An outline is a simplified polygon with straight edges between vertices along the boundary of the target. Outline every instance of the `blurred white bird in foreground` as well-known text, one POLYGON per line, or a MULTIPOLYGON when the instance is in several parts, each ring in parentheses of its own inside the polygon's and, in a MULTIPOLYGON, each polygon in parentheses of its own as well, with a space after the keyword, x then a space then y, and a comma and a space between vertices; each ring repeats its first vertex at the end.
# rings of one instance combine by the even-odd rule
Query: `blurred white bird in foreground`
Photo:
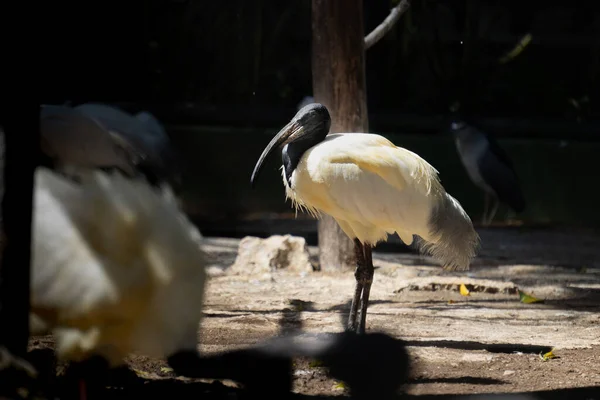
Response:
POLYGON ((446 193, 438 178, 438 171, 416 154, 397 146, 382 136, 364 133, 342 133, 328 135, 331 121, 327 108, 314 102, 302 108, 293 118, 270 142, 261 155, 250 179, 253 186, 265 159, 276 148, 282 145, 282 174, 287 198, 291 199, 296 209, 302 208, 316 216, 322 212, 331 215, 350 238, 354 240, 357 260, 356 287, 349 318, 348 328, 364 334, 369 294, 374 272, 371 251, 378 242, 387 240, 387 235, 396 232, 407 246, 413 242, 413 235, 419 235, 418 246, 421 251, 429 253, 443 264, 446 270, 467 270, 480 240, 470 219, 456 199, 446 193), (361 316, 357 325, 357 313, 359 302, 361 316))
POLYGON ((198 327, 201 319, 206 275, 205 258, 192 228, 174 202, 166 201, 159 191, 142 180, 127 179, 119 173, 111 174, 96 170, 88 171, 79 185, 41 166, 35 176, 32 259, 32 335, 49 329, 56 338, 56 352, 60 359, 81 362, 99 357, 111 367, 120 365, 131 351, 151 356, 167 358, 181 351, 196 352, 198 327))

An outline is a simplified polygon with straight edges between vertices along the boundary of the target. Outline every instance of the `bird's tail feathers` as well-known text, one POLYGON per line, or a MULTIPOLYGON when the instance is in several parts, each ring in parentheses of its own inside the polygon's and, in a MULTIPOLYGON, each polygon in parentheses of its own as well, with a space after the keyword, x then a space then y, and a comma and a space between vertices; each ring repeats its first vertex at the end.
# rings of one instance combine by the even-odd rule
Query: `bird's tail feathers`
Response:
POLYGON ((480 243, 480 239, 472 224, 471 220, 458 201, 447 193, 443 192, 439 201, 431 214, 429 222, 429 241, 419 238, 416 243, 420 251, 431 256, 441 262, 445 270, 468 270, 472 259, 475 255, 480 243))

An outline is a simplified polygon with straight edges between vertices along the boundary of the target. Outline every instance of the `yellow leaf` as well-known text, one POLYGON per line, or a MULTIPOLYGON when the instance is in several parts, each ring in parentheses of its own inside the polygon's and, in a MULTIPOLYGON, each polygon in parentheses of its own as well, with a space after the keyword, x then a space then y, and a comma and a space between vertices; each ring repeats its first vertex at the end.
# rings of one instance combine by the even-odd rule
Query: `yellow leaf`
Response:
POLYGON ((344 383, 343 382, 339 382, 333 386, 333 389, 345 389, 346 387, 344 383))
POLYGON ((518 290, 518 291, 520 298, 520 302, 525 303, 523 304, 538 303, 542 303, 543 301, 525 293, 524 291, 518 290))
POLYGON ((546 353, 542 355, 541 351, 539 355, 542 361, 547 361, 550 359, 557 358, 557 356, 553 354, 553 350, 550 350, 552 351, 546 353))
POLYGON ((463 296, 470 296, 470 292, 464 284, 461 284, 459 290, 460 294, 463 296))
POLYGON ((448 304, 455 304, 455 301, 451 300, 448 300, 448 304))
POLYGON ((322 367, 324 363, 319 360, 314 360, 309 363, 309 368, 313 368, 322 367))
POLYGON ((138 376, 142 378, 148 379, 149 377, 149 373, 138 369, 132 369, 136 374, 138 376))
POLYGON ((171 373, 175 371, 172 368, 168 367, 161 367, 160 370, 163 373, 171 373))

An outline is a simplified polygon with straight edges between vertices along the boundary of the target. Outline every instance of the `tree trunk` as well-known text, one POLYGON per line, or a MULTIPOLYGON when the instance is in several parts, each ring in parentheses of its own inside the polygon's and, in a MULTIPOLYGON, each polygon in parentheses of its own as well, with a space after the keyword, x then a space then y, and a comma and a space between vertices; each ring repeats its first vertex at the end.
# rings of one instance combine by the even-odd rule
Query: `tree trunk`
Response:
MULTIPOLYGON (((312 59, 313 93, 316 102, 322 103, 328 108, 332 118, 331 133, 344 132, 368 132, 368 119, 366 99, 364 35, 362 0, 312 0, 312 59)), ((325 215, 319 222, 318 231, 321 270, 351 269, 355 267, 355 259, 352 241, 345 235, 333 218, 325 215)))

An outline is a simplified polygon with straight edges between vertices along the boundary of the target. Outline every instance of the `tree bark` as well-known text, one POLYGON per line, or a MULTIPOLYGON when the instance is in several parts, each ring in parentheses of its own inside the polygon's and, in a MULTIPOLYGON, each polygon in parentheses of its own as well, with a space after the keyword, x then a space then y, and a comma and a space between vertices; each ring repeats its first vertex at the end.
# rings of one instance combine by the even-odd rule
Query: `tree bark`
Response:
MULTIPOLYGON (((368 132, 368 118, 366 101, 365 58, 362 0, 312 0, 312 68, 313 94, 316 102, 321 103, 327 107, 332 118, 331 133, 348 132, 368 132)), ((354 243, 346 236, 332 217, 324 215, 318 225, 319 248, 320 252, 319 258, 321 269, 330 271, 355 268, 354 243)))

